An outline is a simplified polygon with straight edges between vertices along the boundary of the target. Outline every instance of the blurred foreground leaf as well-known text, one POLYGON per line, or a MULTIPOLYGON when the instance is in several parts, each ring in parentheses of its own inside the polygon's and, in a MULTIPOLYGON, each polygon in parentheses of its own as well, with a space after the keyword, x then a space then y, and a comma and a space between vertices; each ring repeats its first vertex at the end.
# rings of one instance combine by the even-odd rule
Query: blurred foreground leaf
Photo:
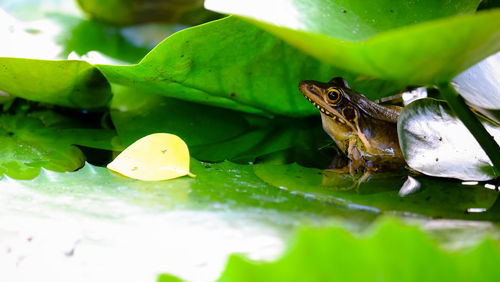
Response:
POLYGON ((422 84, 449 81, 460 72, 484 58, 500 50, 499 32, 500 20, 500 10, 483 11, 472 15, 466 15, 474 12, 480 2, 463 0, 450 2, 437 1, 392 1, 386 0, 370 1, 316 0, 312 2, 307 0, 286 0, 278 2, 279 8, 274 8, 266 1, 248 1, 206 0, 206 7, 215 11, 238 15, 274 34, 300 49, 321 60, 343 69, 376 77, 400 81, 410 84, 422 84))
POLYGON ((298 232, 288 248, 281 258, 274 262, 254 261, 240 255, 234 255, 230 257, 225 269, 218 281, 372 281, 376 280, 385 281, 494 281, 500 276, 500 270, 494 266, 500 262, 499 242, 486 239, 476 246, 472 248, 450 251, 443 250, 423 232, 417 228, 405 226, 398 222, 386 220, 378 224, 371 233, 359 238, 340 228, 304 228, 298 232))

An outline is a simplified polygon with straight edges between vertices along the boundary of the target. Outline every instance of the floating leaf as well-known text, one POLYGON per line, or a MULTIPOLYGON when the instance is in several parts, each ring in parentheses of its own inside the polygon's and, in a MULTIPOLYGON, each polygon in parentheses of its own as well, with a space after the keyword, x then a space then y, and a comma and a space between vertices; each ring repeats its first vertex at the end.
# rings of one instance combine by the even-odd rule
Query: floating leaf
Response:
POLYGON ((205 5, 209 9, 220 12, 238 15, 274 34, 307 53, 334 66, 355 72, 382 78, 401 81, 410 84, 423 84, 450 80, 461 71, 488 56, 500 50, 500 42, 498 38, 498 27, 500 23, 500 10, 489 10, 470 15, 477 8, 479 1, 400 1, 396 5, 391 0, 373 1, 313 0, 283 0, 270 5, 269 1, 223 0, 207 0, 205 5))
POLYGON ((190 175, 189 168, 189 160, 190 160, 188 148, 184 141, 177 136, 172 134, 162 133, 156 133, 144 137, 138 140, 128 147, 115 158, 107 167, 111 170, 131 178, 148 181, 154 181, 165 180, 190 175))
MULTIPOLYGON (((500 174, 495 170, 490 160, 476 140, 464 125, 451 110, 446 103, 431 99, 420 99, 405 107, 398 121, 398 133, 401 149, 408 164, 411 168, 431 176, 448 177, 466 180, 488 180, 496 177, 500 174)), ((500 127, 480 118, 487 131, 500 141, 500 127)))

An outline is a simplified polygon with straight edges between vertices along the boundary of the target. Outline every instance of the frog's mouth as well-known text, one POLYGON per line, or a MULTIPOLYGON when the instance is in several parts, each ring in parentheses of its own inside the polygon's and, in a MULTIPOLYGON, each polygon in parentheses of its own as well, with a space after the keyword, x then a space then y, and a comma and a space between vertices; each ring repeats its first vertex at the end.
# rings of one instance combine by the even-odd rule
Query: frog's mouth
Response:
POLYGON ((350 122, 349 122, 341 115, 328 104, 324 100, 322 96, 323 94, 323 89, 329 88, 327 84, 315 81, 303 81, 299 83, 299 89, 306 99, 310 102, 323 114, 329 117, 340 124, 347 125, 354 130, 354 128, 350 122), (321 84, 318 86, 315 84, 321 84))

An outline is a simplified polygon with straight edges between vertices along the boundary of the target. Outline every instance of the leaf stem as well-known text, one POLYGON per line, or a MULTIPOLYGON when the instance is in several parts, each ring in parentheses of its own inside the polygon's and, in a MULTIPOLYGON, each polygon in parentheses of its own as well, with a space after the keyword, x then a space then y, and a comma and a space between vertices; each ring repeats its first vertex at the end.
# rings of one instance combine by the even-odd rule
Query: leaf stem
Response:
POLYGON ((443 83, 439 85, 440 91, 445 99, 446 99, 451 108, 457 115, 481 146, 493 164, 496 170, 500 172, 500 147, 494 139, 486 130, 477 117, 469 108, 465 103, 463 98, 458 94, 450 83, 443 83))

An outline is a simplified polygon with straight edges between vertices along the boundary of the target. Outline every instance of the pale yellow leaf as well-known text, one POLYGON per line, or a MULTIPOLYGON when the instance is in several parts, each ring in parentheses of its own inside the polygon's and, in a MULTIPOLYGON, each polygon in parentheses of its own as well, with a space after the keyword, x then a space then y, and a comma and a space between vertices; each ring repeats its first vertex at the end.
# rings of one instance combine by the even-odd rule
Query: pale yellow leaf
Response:
POLYGON ((194 176, 189 173, 189 162, 190 160, 188 148, 184 141, 176 135, 164 133, 156 133, 144 137, 138 140, 128 147, 115 158, 112 162, 108 164, 107 168, 111 170, 131 178, 148 181, 155 181, 171 179, 187 175, 194 176))

